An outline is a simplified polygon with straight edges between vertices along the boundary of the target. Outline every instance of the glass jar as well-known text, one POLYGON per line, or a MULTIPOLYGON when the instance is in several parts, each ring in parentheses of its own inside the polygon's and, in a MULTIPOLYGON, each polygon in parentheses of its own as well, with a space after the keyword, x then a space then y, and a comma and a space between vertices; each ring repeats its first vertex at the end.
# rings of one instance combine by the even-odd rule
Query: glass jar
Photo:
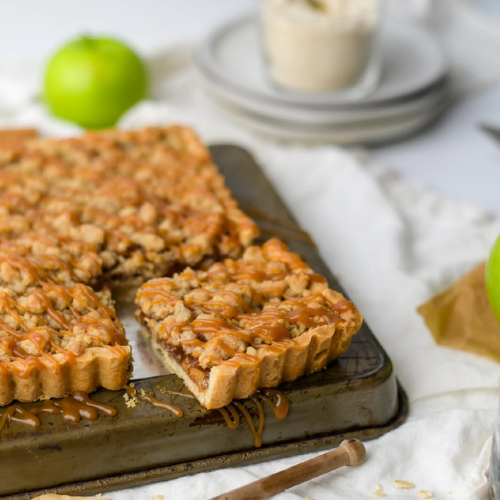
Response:
POLYGON ((336 91, 363 96, 375 88, 379 81, 380 63, 377 47, 377 35, 381 17, 380 0, 262 0, 261 11, 264 46, 269 74, 272 82, 280 87, 293 90, 315 92, 329 92, 336 91))

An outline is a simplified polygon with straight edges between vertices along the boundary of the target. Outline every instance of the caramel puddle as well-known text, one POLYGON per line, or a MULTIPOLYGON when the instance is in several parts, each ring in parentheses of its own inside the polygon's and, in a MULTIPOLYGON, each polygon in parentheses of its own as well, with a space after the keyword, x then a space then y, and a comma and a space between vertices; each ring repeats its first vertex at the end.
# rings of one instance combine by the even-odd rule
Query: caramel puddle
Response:
POLYGON ((27 410, 18 404, 13 404, 6 408, 0 419, 0 433, 8 422, 16 422, 36 428, 40 426, 39 414, 62 414, 63 419, 72 422, 79 422, 82 418, 91 421, 98 419, 98 412, 106 416, 113 417, 117 415, 117 410, 110 406, 95 401, 90 398, 87 393, 80 391, 75 391, 71 396, 67 396, 59 400, 45 400, 41 406, 27 410))
POLYGON ((8 407, 2 415, 0 419, 0 433, 5 426, 7 422, 16 422, 36 428, 40 426, 40 421, 36 415, 26 410, 18 404, 13 404, 8 407))

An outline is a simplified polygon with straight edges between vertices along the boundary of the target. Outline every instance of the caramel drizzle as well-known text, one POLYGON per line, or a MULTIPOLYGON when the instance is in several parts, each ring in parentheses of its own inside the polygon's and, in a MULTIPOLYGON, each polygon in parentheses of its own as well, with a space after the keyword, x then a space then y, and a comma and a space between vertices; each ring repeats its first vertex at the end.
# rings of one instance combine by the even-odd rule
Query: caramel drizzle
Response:
POLYGON ((262 434, 264 426, 264 422, 265 418, 263 407, 261 402, 256 396, 251 396, 252 401, 256 403, 258 410, 259 414, 258 421, 258 428, 256 429, 252 418, 245 406, 236 400, 234 403, 240 410, 243 414, 247 421, 250 430, 254 438, 254 447, 262 447, 262 434))
POLYGON ((240 423, 240 418, 236 408, 231 403, 225 407, 219 409, 219 411, 225 419, 227 426, 231 429, 237 429, 240 423), (229 414, 230 411, 231 417, 229 414))
POLYGON ((127 394, 130 397, 128 398, 135 399, 137 396, 137 392, 135 388, 131 385, 127 385, 125 389, 127 394))
POLYGON ((95 401, 90 398, 87 393, 80 391, 75 391, 71 396, 67 396, 60 400, 48 400, 43 403, 41 407, 37 407, 27 410, 18 404, 10 405, 2 414, 0 420, 0 433, 8 422, 16 422, 36 428, 40 426, 39 414, 62 414, 64 420, 72 422, 79 422, 82 418, 91 421, 98 419, 98 412, 106 416, 113 417, 117 415, 117 410, 110 406, 95 401))
MULTIPOLYGON (((225 344, 219 337, 226 334, 236 337, 248 343, 257 349, 271 347, 276 348, 285 347, 288 342, 294 342, 290 338, 285 323, 292 324, 300 323, 311 328, 318 326, 317 318, 321 318, 326 325, 333 325, 344 320, 335 314, 345 312, 353 307, 352 303, 342 300, 334 304, 328 303, 330 311, 320 307, 308 307, 307 302, 325 298, 320 294, 313 295, 304 300, 300 298, 289 298, 281 304, 294 306, 292 311, 275 307, 270 307, 262 312, 250 309, 243 298, 233 292, 225 291, 223 292, 234 297, 239 303, 244 302, 246 307, 244 313, 239 312, 236 308, 220 300, 213 300, 206 302, 186 298, 185 303, 195 310, 210 314, 220 314, 223 318, 199 318, 193 321, 190 326, 184 325, 183 329, 188 329, 206 335, 212 335, 211 339, 204 344, 200 339, 183 341, 183 345, 188 346, 206 345, 216 344, 232 357, 247 358, 248 355, 236 351, 225 344), (228 323, 226 319, 245 320, 245 326, 243 331, 228 323), (255 341, 260 338, 265 344, 255 341), (244 332, 249 330, 249 335, 244 332)), ((258 360, 254 355, 247 359, 258 360)), ((225 364, 231 360, 224 360, 225 364)), ((179 325, 170 325, 174 328, 179 325)), ((217 292, 214 297, 221 293, 217 292)))
MULTIPOLYGON (((178 418, 183 417, 183 410, 178 407, 174 405, 160 400, 155 397, 153 393, 147 393, 142 389, 139 396, 136 389, 131 385, 126 386, 126 392, 130 399, 141 400, 146 402, 157 408, 160 408, 168 411, 178 418)), ((178 394, 172 391, 169 391, 161 387, 160 386, 159 390, 169 395, 171 394, 178 394)), ((189 395, 181 395, 189 397, 189 395)))
POLYGON ((237 429, 240 424, 240 416, 237 409, 241 411, 247 422, 254 439, 254 447, 262 447, 262 436, 265 420, 265 415, 262 403, 261 401, 265 402, 271 409, 275 418, 281 420, 287 416, 289 408, 289 402, 287 397, 280 391, 276 389, 265 389, 260 393, 253 395, 249 398, 256 404, 258 411, 258 426, 256 428, 253 420, 248 410, 241 402, 235 401, 225 407, 218 410, 222 415, 227 425, 230 429, 237 429), (277 397, 276 403, 272 402, 272 397, 277 397))

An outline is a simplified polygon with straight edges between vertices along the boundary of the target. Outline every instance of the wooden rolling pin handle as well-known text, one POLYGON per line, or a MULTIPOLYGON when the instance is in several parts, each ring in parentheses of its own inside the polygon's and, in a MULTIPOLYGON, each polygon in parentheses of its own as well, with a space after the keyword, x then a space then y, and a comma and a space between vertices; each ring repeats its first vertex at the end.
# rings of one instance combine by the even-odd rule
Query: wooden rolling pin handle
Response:
POLYGON ((363 443, 355 439, 350 439, 342 442, 338 448, 327 453, 254 482, 214 498, 210 500, 259 500, 268 498, 292 487, 344 466, 356 466, 360 465, 364 462, 366 455, 366 451, 363 443))

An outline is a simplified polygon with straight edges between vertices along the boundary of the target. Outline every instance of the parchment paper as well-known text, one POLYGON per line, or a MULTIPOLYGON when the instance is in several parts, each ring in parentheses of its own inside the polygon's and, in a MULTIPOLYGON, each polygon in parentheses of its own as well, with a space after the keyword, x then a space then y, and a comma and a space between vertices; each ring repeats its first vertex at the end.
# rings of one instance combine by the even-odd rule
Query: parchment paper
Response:
POLYGON ((428 327, 438 344, 487 356, 500 362, 500 327, 492 311, 487 298, 485 286, 485 263, 482 263, 447 290, 431 299, 417 309, 424 319, 428 327))

